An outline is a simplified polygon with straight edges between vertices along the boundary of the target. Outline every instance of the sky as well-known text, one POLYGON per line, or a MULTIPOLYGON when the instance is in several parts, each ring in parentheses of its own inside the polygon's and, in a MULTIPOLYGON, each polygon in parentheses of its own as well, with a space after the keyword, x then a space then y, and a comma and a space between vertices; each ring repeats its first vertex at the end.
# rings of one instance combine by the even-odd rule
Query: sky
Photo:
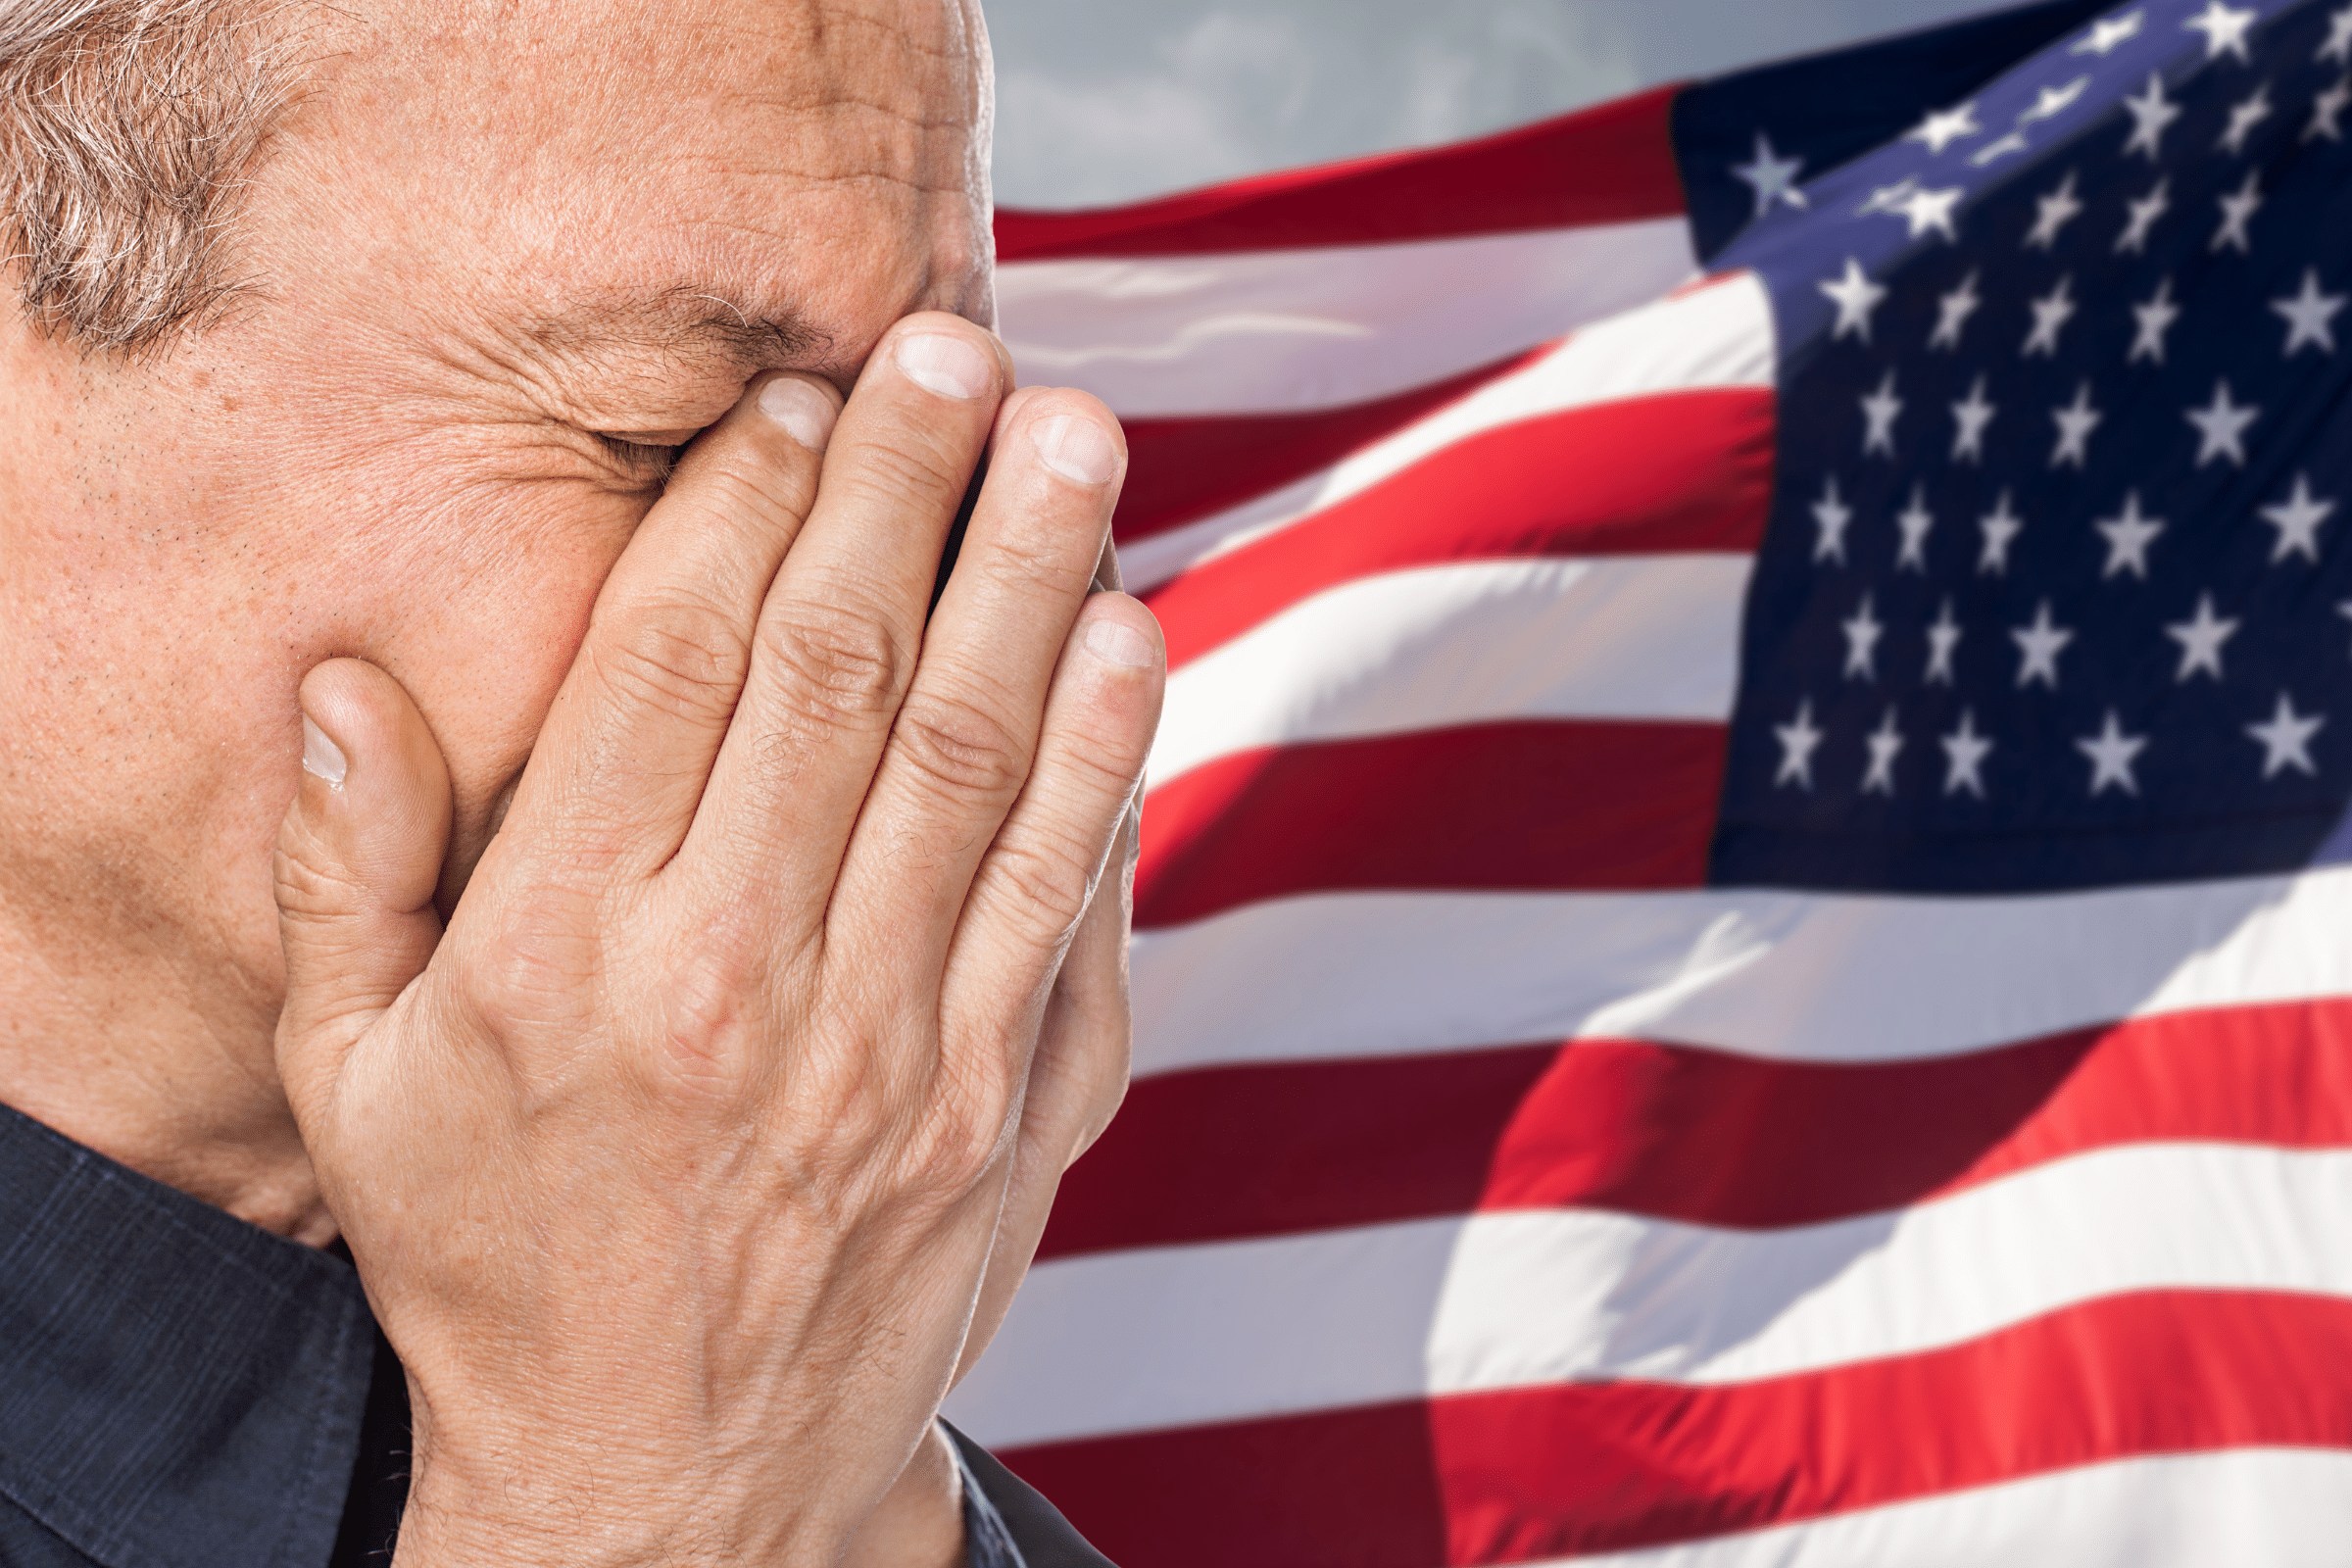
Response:
POLYGON ((1984 0, 984 0, 999 71, 996 193, 1001 205, 1061 208, 1110 204, 1268 170, 1405 146, 1442 143, 1564 112, 1655 83, 1694 76, 1995 8, 1984 0))

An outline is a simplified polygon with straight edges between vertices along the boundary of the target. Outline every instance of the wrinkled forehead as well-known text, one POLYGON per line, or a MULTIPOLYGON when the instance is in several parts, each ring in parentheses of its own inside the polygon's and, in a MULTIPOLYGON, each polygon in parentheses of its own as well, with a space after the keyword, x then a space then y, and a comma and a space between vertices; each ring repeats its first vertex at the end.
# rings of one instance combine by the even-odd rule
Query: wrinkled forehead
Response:
POLYGON ((972 0, 424 0, 373 16, 354 16, 339 39, 394 92, 424 92, 452 124, 540 129, 594 143, 667 118, 734 109, 806 119, 847 114, 865 122, 856 153, 897 158, 901 176, 915 177, 918 141, 960 142, 984 115, 985 32, 972 0))
MULTIPOLYGON (((623 289, 655 273, 713 278, 730 298, 792 292, 807 312, 825 313, 813 277, 858 294, 957 308, 953 295, 987 270, 988 58, 975 0, 438 0, 349 22, 305 117, 327 131, 337 169, 310 191, 367 206, 407 232, 397 238, 455 267, 533 278, 555 293, 623 289)), ((462 279, 468 289, 497 283, 488 275, 462 279)))

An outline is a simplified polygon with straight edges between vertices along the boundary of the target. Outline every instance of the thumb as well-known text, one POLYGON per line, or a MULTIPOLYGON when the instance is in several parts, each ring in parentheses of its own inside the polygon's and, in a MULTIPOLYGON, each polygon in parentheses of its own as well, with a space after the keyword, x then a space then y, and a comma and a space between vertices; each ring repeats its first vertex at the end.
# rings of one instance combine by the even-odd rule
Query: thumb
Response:
POLYGON ((280 1075, 299 1112, 320 1105, 353 1044, 424 967, 439 940, 441 926, 433 902, 452 820, 451 786, 439 747, 415 704, 396 680, 371 664, 344 658, 313 668, 300 689, 305 746, 298 791, 283 821, 274 859, 274 886, 286 970, 286 991, 276 1038, 280 1075))

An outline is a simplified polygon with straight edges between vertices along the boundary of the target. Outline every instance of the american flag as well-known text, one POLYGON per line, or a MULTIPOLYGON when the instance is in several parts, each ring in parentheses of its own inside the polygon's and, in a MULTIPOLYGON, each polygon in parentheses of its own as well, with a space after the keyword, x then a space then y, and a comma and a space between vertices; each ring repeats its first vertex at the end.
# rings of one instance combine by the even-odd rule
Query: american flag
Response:
POLYGON ((1128 418, 1136 463, 1119 523, 1128 577, 1163 617, 1174 670, 1147 800, 1134 963, 1137 1079, 1119 1122, 1071 1173, 1027 1292, 953 1410, 1128 1568, 1412 1568, 1594 1557, 1630 1564, 2309 1564, 2352 1562, 2352 4, 2044 4, 1866 48, 1643 95, 1484 142, 1248 182, 1105 213, 1001 215, 1004 327, 1029 378, 1092 386, 1128 418))

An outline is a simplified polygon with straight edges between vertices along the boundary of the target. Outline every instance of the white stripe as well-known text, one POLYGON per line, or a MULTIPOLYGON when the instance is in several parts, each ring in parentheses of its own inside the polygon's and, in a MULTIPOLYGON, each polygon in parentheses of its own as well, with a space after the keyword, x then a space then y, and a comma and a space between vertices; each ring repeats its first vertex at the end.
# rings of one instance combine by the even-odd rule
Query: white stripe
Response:
POLYGON ((1613 1377, 1711 1386, 1772 1378, 1955 1345, 2071 1304, 2129 1292, 2159 1289, 2279 1290, 2352 1297, 2352 1151, 2293 1152, 2232 1144, 2139 1144, 2090 1151, 1901 1210, 1818 1225, 1763 1231, 1731 1230, 1573 1209, 1481 1214, 1468 1222, 1449 1267, 1428 1342, 1428 1388, 1442 1394, 1613 1377))
POLYGON ((1468 436, 1566 410, 1679 391, 1773 387, 1775 355, 1770 299, 1753 274, 1740 273, 1587 326, 1542 358, 1472 392, 1321 472, 1195 523, 1122 547, 1119 560, 1130 586, 1147 589, 1190 565, 1254 541, 1363 491, 1468 436))
POLYGON ((1585 560, 1512 560, 1457 564, 1359 578, 1307 598, 1172 672, 1151 768, 1155 785, 1220 756, 1259 747, 1508 719, 1552 718, 1728 721, 1736 688, 1740 612, 1753 558, 1743 555, 1681 555, 1585 560))
POLYGON ((1695 269, 1687 220, 1676 219, 1414 243, 1123 260, 1060 260, 1005 264, 996 273, 1000 327, 1024 382, 1082 387, 1127 417, 1209 416, 1316 409, 1370 401, 1451 376, 1554 338, 1585 322, 1653 298, 1690 276, 1695 269))
POLYGON ((1950 1055, 2132 1016, 2352 994, 2352 866, 2293 875, 2019 898, 1923 899, 1716 890, 1662 894, 1351 894, 1278 900, 1133 939, 1138 1073, 1231 1062, 1393 1054, 1581 1037, 1651 1038, 1786 1060, 1863 1061, 1950 1055))
POLYGON ((1733 1231, 1579 1210, 1508 1212, 1259 1240, 1080 1256, 1038 1265, 990 1351, 956 1396, 951 1414, 988 1444, 1012 1445, 1511 1387, 1624 1378, 1720 1386, 1949 1347, 2091 1298, 2155 1289, 2272 1290, 2352 1298, 2352 1152, 2307 1152, 2230 1145, 2138 1145, 2088 1152, 1888 1215, 1769 1232, 1733 1231))
MULTIPOLYGON (((2243 1448, 2120 1460, 1693 1543, 1572 1559, 1581 1568, 2342 1568, 2352 1548, 2352 1453, 2327 1449, 2243 1448)), ((1565 1568, 1570 1558, 1527 1568, 1565 1568)))

